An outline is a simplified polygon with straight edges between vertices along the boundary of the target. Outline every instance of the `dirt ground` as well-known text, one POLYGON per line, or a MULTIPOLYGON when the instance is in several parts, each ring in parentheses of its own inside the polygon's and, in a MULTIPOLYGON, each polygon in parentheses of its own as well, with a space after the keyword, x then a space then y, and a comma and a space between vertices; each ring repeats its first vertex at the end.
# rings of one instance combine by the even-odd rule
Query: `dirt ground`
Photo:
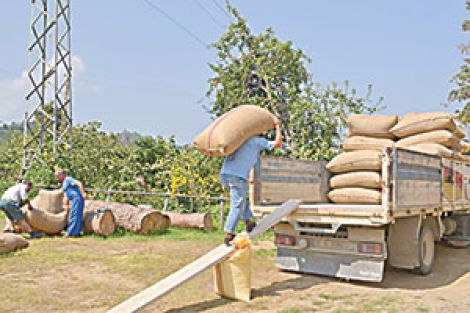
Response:
MULTIPOLYGON (((102 312, 178 269, 217 245, 220 239, 218 233, 208 234, 172 230, 167 234, 149 237, 129 236, 104 239, 96 237, 88 237, 77 239, 49 238, 31 241, 31 246, 27 249, 0 257, 0 312, 102 312)), ((341 281, 337 279, 308 275, 300 275, 279 271, 274 264, 274 251, 270 242, 259 242, 255 247, 253 262, 253 300, 249 303, 236 302, 221 298, 214 294, 212 272, 208 271, 147 308, 144 312, 284 312, 339 312, 470 312, 470 250, 457 250, 438 245, 434 271, 427 277, 418 276, 407 272, 387 269, 383 283, 358 283, 341 281)))

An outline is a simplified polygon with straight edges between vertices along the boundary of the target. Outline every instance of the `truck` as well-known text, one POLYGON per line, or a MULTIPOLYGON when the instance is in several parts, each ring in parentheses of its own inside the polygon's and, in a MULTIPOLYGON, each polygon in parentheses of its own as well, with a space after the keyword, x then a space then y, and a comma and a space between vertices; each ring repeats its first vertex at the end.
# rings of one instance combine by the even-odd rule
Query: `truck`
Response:
POLYGON ((470 245, 470 161, 450 159, 399 148, 389 148, 383 151, 381 171, 381 203, 374 205, 348 204, 336 204, 328 202, 329 181, 330 175, 324 161, 299 160, 269 156, 262 156, 252 172, 250 183, 250 202, 255 216, 261 217, 271 212, 288 199, 297 199, 302 201, 300 206, 274 227, 274 234, 276 249, 276 265, 282 270, 331 276, 349 280, 377 282, 382 281, 386 264, 393 267, 424 275, 429 274, 432 270, 435 254, 435 242, 442 241, 456 248, 463 248, 470 245))

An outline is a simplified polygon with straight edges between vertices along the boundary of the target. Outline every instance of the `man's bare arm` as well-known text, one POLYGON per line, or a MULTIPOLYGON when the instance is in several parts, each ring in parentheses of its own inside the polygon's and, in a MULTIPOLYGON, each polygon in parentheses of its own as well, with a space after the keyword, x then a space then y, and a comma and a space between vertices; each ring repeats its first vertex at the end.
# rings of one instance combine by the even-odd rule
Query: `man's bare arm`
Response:
POLYGON ((275 122, 276 132, 275 144, 275 148, 280 148, 282 145, 282 134, 281 127, 279 119, 278 118, 275 122))
POLYGON ((28 208, 28 210, 33 210, 33 207, 29 199, 29 198, 25 199, 24 201, 28 208))
POLYGON ((83 185, 80 181, 76 180, 75 179, 76 183, 76 184, 79 188, 83 198, 85 199, 87 194, 86 193, 86 192, 83 185))

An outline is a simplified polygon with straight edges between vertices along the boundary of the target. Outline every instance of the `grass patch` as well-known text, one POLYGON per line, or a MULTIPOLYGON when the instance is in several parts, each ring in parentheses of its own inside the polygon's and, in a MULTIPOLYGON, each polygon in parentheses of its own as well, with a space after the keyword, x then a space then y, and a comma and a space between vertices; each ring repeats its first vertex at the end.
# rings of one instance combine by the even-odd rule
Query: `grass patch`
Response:
POLYGON ((431 311, 430 308, 421 306, 417 307, 414 309, 418 312, 423 313, 427 313, 431 311))
POLYGON ((312 305, 315 306, 322 306, 328 303, 324 300, 316 300, 312 302, 312 305))
POLYGON ((345 298, 345 296, 340 296, 323 293, 320 293, 319 297, 327 301, 336 301, 341 300, 345 298))
POLYGON ((145 235, 141 234, 137 234, 130 231, 125 230, 120 227, 118 227, 115 233, 109 236, 105 236, 93 234, 94 235, 83 236, 95 240, 119 240, 126 239, 142 241, 159 240, 163 240, 192 241, 217 241, 222 242, 225 233, 218 231, 205 231, 189 229, 183 229, 171 227, 164 231, 159 231, 145 235))
POLYGON ((300 313, 305 312, 308 310, 304 308, 294 307, 289 307, 291 308, 286 308, 279 311, 277 312, 280 313, 300 313))

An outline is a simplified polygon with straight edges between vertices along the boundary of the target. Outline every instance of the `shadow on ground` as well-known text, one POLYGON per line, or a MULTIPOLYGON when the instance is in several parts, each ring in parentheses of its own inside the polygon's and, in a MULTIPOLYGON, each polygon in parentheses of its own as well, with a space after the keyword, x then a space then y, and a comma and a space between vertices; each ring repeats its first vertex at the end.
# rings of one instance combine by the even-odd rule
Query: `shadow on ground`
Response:
MULTIPOLYGON (((297 291, 306 290, 318 285, 329 283, 337 283, 343 285, 347 288, 348 284, 364 288, 383 289, 426 290, 444 287, 455 282, 470 272, 470 249, 456 249, 437 244, 436 255, 434 266, 432 273, 426 276, 422 276, 409 271, 395 269, 387 267, 383 281, 379 283, 353 282, 348 282, 334 278, 311 275, 303 275, 293 274, 293 278, 272 283, 268 286, 256 289, 252 292, 253 299, 265 297, 281 296, 284 291, 297 291)), ((168 313, 201 312, 212 309, 225 305, 233 301, 220 298, 166 311, 168 313)))

